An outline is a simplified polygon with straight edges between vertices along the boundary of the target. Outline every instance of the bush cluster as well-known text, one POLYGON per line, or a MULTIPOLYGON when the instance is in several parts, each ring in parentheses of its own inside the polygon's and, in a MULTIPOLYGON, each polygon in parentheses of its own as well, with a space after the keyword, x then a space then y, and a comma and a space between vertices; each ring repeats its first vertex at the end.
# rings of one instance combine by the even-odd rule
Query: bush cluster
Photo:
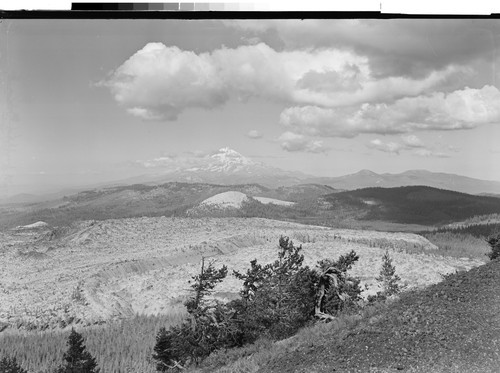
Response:
POLYGON ((13 358, 12 358, 5 357, 0 360, 0 373, 29 373, 19 365, 15 357, 13 358))
POLYGON ((322 313, 334 315, 347 307, 355 305, 360 296, 359 280, 349 277, 346 273, 359 258, 354 251, 336 260, 323 260, 313 269, 303 265, 304 259, 301 246, 296 247, 288 237, 280 237, 277 259, 273 262, 263 265, 254 260, 250 262, 250 267, 243 273, 235 271, 232 274, 243 282, 240 298, 225 304, 207 298, 216 284, 223 280, 227 275, 227 267, 215 269, 213 261, 206 268, 203 260, 200 275, 193 277, 191 298, 185 303, 190 317, 181 324, 167 329, 162 327, 156 337, 153 358, 157 363, 157 370, 162 372, 174 370, 190 364, 197 364, 215 350, 225 348, 239 347, 252 342, 263 336, 276 340, 283 339, 295 334, 297 330, 313 320, 317 303, 321 303, 320 308, 322 313), (338 276, 334 287, 328 280, 323 297, 318 300, 318 288, 323 280, 322 274, 329 268, 335 268, 338 276))

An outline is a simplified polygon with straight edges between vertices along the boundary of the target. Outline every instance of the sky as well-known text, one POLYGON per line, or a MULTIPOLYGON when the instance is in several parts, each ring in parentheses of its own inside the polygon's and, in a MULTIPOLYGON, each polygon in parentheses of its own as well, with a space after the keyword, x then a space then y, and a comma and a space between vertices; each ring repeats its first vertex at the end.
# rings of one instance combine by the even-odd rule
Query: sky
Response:
POLYGON ((151 173, 160 173, 193 157, 203 157, 223 147, 229 147, 252 159, 272 166, 319 176, 338 176, 368 169, 378 173, 396 173, 414 169, 452 173, 488 180, 500 180, 500 21, 487 19, 291 20, 5 20, 0 23, 0 196, 27 192, 41 193, 63 188, 96 184, 151 173))

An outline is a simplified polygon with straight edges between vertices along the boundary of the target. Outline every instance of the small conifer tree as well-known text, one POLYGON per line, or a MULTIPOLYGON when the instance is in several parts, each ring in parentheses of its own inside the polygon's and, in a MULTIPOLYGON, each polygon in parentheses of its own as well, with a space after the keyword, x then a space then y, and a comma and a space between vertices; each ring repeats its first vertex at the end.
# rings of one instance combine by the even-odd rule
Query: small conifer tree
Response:
POLYGON ((163 326, 158 333, 156 337, 156 343, 154 347, 153 359, 156 361, 156 370, 159 372, 164 372, 170 370, 174 365, 174 361, 179 358, 179 353, 180 352, 176 351, 174 338, 175 334, 166 330, 163 326))
POLYGON ((238 332, 233 330, 228 323, 227 317, 230 310, 217 302, 208 302, 205 297, 210 294, 218 283, 222 281, 227 275, 227 266, 216 269, 213 260, 206 265, 203 257, 199 274, 192 277, 192 296, 184 303, 191 317, 180 325, 173 326, 168 329, 162 327, 157 334, 152 358, 156 361, 156 371, 164 372, 182 368, 188 362, 196 364, 216 349, 220 347, 233 344, 233 336, 238 332))
POLYGON ((194 296, 188 300, 185 304, 189 313, 191 314, 200 307, 206 296, 210 294, 217 284, 224 280, 227 275, 227 265, 217 270, 214 266, 214 262, 210 262, 206 268, 205 265, 205 258, 202 256, 202 264, 200 274, 193 277, 193 283, 191 286, 194 296))
POLYGON ((4 357, 4 358, 0 360, 0 373, 28 373, 27 370, 23 369, 17 362, 16 358, 10 358, 4 357))
POLYGON ((397 294, 401 291, 401 287, 400 283, 401 279, 396 273, 396 269, 392 263, 392 259, 390 256, 388 251, 386 251, 382 258, 382 267, 380 271, 379 276, 375 279, 380 282, 382 286, 382 294, 386 296, 386 297, 397 294))
POLYGON ((496 258, 500 257, 500 233, 497 234, 489 238, 487 241, 491 248, 491 252, 487 253, 486 255, 492 260, 496 259, 496 258))
POLYGON ((63 358, 65 362, 58 368, 57 373, 99 373, 96 361, 86 349, 82 335, 72 329, 72 330, 68 338, 68 350, 64 353, 63 358))

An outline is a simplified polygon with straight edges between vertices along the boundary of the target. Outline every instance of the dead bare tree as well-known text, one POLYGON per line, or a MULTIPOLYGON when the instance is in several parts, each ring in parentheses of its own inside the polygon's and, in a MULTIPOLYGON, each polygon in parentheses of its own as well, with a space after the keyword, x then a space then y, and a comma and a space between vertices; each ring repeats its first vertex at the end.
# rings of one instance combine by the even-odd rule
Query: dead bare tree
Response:
POLYGON ((319 277, 318 288, 316 294, 315 311, 314 316, 322 320, 331 320, 335 318, 333 315, 323 312, 322 307, 323 300, 327 291, 333 286, 333 288, 336 293, 341 301, 345 301, 351 297, 346 293, 341 293, 339 290, 339 285, 341 281, 344 282, 346 281, 342 272, 338 268, 331 266, 319 273, 319 277))

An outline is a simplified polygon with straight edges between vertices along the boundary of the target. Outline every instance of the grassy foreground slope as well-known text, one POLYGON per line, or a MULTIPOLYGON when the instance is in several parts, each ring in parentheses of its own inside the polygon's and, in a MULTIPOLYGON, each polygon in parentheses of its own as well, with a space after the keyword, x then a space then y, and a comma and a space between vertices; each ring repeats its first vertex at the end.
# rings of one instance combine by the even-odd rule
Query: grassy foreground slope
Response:
POLYGON ((448 277, 445 281, 418 292, 411 292, 402 296, 400 300, 369 316, 336 333, 335 321, 330 328, 331 332, 318 333, 317 338, 299 336, 294 343, 289 342, 289 348, 282 349, 257 370, 262 373, 279 372, 393 372, 397 371, 412 372, 500 372, 500 294, 497 289, 500 278, 500 261, 497 260, 463 273, 448 277))

